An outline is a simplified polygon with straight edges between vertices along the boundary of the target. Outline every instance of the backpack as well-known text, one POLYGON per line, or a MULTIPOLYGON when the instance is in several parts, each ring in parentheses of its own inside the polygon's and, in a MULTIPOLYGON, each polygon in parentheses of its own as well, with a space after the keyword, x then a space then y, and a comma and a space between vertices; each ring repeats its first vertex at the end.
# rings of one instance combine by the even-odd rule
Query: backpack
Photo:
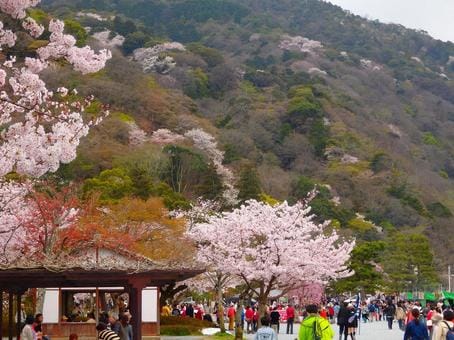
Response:
POLYGON ((449 325, 446 321, 443 321, 448 328, 448 331, 446 336, 446 340, 454 340, 454 331, 449 325))
POLYGON ((313 340, 320 340, 322 339, 321 334, 322 333, 320 327, 318 323, 318 318, 316 318, 313 324, 313 340))

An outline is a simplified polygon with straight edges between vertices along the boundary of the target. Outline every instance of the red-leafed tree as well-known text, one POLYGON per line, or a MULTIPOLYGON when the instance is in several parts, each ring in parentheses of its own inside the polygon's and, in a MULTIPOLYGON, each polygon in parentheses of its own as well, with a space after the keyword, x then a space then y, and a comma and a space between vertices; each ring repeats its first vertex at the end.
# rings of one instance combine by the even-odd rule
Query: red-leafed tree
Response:
POLYGON ((20 222, 20 227, 17 231, 18 234, 14 248, 32 261, 57 261, 67 248, 70 239, 63 236, 72 230, 76 229, 81 211, 81 205, 71 186, 60 190, 48 189, 44 191, 36 190, 29 194, 26 199, 29 212, 20 222))

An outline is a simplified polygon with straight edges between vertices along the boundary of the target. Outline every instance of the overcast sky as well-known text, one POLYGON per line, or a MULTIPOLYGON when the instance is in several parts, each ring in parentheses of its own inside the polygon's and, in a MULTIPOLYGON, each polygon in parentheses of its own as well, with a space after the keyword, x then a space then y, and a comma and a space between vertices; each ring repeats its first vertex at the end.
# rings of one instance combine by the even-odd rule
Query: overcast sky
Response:
POLYGON ((378 19, 382 22, 389 23, 398 23, 410 28, 426 30, 431 36, 444 41, 449 40, 454 42, 454 0, 328 0, 331 2, 358 15, 366 16, 370 19, 378 19))

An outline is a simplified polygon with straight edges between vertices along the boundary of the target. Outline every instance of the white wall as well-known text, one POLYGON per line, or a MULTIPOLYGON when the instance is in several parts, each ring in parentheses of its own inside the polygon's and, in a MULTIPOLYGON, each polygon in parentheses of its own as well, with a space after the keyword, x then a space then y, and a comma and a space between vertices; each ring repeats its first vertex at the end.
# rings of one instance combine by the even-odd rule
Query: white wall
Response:
POLYGON ((158 289, 155 287, 146 287, 142 292, 142 322, 157 322, 158 302, 158 289))
POLYGON ((43 308, 43 323, 49 324, 50 323, 59 323, 59 312, 60 308, 59 299, 59 288, 46 288, 45 292, 43 308))

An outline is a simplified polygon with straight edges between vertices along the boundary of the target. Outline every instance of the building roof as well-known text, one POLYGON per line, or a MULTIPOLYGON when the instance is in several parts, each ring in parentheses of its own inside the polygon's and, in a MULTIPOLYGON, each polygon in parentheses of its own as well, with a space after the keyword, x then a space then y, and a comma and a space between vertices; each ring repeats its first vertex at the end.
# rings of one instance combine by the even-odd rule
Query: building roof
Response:
POLYGON ((138 254, 122 250, 92 247, 83 249, 66 257, 57 259, 53 258, 39 260, 34 262, 26 258, 18 258, 14 261, 0 268, 0 289, 22 289, 48 287, 121 286, 131 285, 158 286, 168 283, 186 280, 205 271, 201 268, 175 263, 161 263, 150 259, 138 254))

